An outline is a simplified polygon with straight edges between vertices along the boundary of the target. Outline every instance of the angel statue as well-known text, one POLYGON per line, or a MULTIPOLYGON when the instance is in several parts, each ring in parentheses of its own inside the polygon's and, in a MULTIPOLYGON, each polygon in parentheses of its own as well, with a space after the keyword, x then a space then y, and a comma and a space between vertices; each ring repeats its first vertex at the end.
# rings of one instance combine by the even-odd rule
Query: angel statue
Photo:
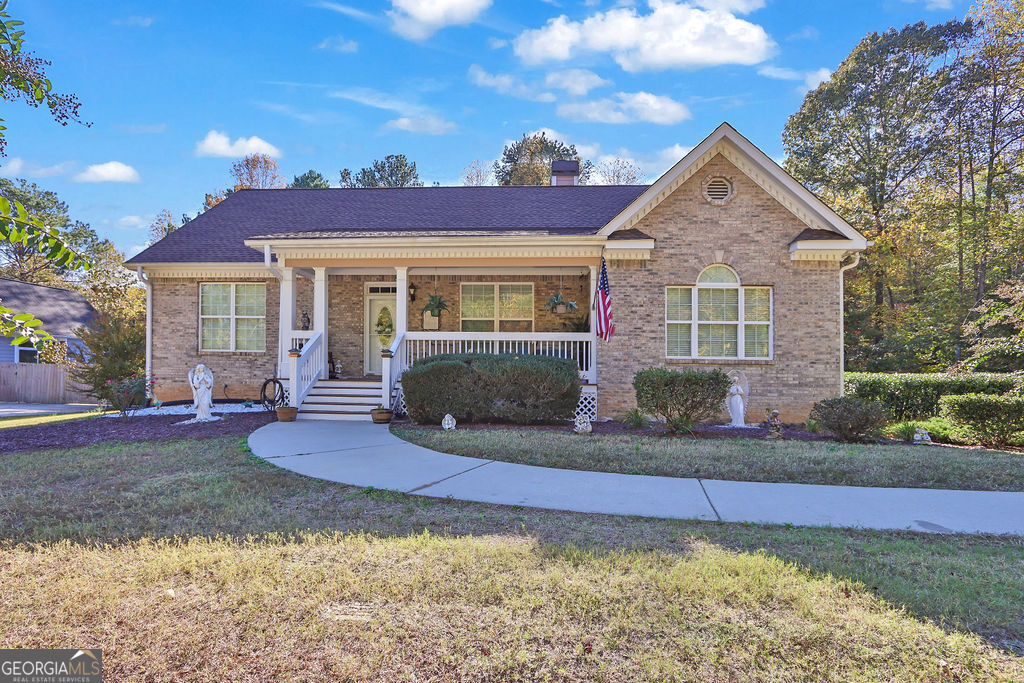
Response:
POLYGON ((212 402, 213 373, 203 364, 198 364, 195 368, 189 371, 188 376, 189 384, 193 392, 193 405, 196 410, 196 417, 188 422, 208 422, 220 419, 212 416, 213 400, 212 402))
POLYGON ((726 402, 726 406, 731 418, 730 426, 735 427, 746 427, 745 416, 749 387, 745 376, 741 373, 737 373, 730 376, 734 384, 730 387, 726 402))

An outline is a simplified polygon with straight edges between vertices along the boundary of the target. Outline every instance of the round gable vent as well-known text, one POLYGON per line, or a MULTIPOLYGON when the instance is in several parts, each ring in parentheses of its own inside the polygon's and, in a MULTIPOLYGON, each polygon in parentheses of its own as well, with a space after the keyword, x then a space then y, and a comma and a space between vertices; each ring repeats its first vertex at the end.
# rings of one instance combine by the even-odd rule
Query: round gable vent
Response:
POLYGON ((728 202, 732 198, 733 192, 733 186, 730 180, 724 177, 719 176, 708 178, 704 184, 704 197, 711 203, 717 205, 722 205, 728 202))

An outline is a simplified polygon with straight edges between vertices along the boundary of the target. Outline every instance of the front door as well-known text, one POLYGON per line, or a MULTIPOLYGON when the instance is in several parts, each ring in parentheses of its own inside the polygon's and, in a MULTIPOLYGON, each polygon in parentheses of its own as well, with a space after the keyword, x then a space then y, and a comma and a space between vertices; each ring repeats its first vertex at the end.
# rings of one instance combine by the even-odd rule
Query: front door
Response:
POLYGON ((365 374, 372 375, 379 375, 382 371, 381 351, 390 346, 394 339, 396 324, 395 312, 396 308, 396 298, 394 294, 388 295, 367 294, 366 315, 364 338, 364 349, 366 349, 365 366, 365 374))

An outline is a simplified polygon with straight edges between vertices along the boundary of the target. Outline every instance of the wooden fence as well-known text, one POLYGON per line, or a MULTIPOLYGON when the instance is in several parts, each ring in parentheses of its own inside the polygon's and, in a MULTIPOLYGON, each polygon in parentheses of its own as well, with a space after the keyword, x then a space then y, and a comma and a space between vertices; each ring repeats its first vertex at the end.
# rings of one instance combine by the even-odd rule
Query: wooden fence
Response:
POLYGON ((59 403, 95 403, 96 399, 83 393, 64 369, 58 365, 27 363, 0 363, 0 402, 59 403))

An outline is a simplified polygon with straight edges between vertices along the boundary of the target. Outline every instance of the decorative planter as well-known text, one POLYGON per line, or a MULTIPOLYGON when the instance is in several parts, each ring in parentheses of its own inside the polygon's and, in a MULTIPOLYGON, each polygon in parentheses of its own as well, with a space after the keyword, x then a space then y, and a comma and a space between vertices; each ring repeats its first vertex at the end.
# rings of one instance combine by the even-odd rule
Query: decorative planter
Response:
POLYGON ((387 424, 392 420, 393 412, 391 409, 379 408, 375 408, 370 411, 373 423, 380 424, 387 424))
POLYGON ((423 317, 422 330, 439 330, 439 316, 434 316, 428 311, 423 311, 423 317))
POLYGON ((277 419, 281 422, 294 422, 296 419, 298 408, 285 406, 276 408, 277 419))
POLYGON ((556 306, 556 313, 561 314, 563 314, 567 312, 567 305, 565 304, 560 304, 556 306))

